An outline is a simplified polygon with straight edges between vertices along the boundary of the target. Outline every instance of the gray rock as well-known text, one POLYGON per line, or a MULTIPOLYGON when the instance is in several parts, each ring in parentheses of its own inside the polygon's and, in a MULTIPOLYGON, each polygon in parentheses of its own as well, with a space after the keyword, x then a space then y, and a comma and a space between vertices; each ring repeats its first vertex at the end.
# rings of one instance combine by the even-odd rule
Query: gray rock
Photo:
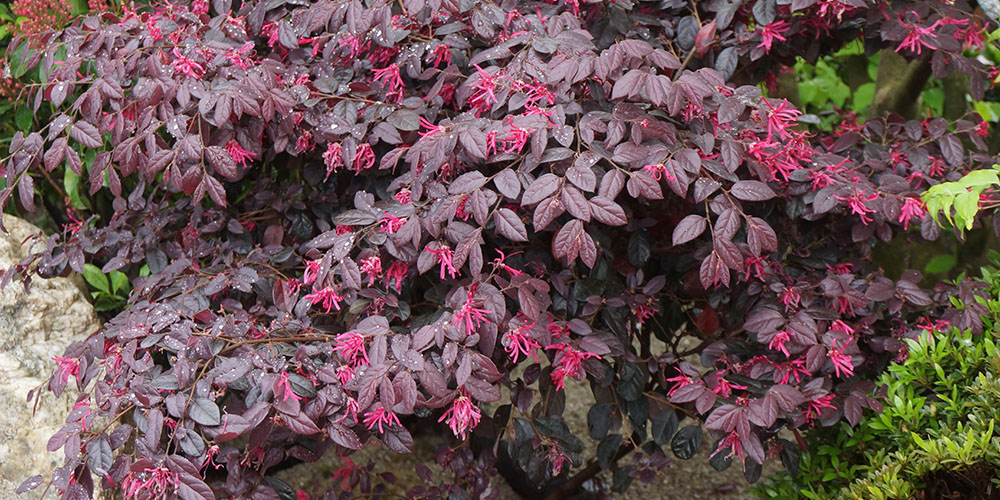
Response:
MULTIPOLYGON (((33 279, 29 295, 18 282, 13 282, 0 292, 0 408, 4 408, 0 415, 0 499, 15 498, 14 491, 25 478, 39 473, 48 480, 52 469, 63 465, 63 453, 48 453, 45 448, 49 437, 63 425, 77 395, 72 381, 62 396, 58 399, 45 390, 35 412, 26 400, 29 390, 44 387, 54 365, 52 357, 62 354, 66 346, 89 335, 99 328, 99 320, 86 295, 86 289, 80 275, 67 278, 33 279)), ((31 242, 21 244, 28 237, 39 232, 38 228, 23 220, 4 214, 3 222, 11 234, 0 233, 0 269, 6 269, 18 262, 29 252, 31 242)), ((44 486, 29 496, 34 500, 44 486)), ((55 491, 50 491, 46 498, 55 498, 55 491)))

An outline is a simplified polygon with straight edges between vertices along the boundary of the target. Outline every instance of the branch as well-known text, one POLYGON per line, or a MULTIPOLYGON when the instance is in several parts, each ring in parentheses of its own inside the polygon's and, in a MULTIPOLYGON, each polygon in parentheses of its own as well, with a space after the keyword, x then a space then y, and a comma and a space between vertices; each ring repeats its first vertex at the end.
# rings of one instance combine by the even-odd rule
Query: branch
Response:
MULTIPOLYGON (((592 459, 586 468, 578 472, 546 496, 544 500, 560 500, 576 493, 585 482, 602 471, 602 469, 597 461, 592 459)), ((612 462, 613 465, 621 458, 634 449, 634 445, 630 443, 622 443, 612 462)))

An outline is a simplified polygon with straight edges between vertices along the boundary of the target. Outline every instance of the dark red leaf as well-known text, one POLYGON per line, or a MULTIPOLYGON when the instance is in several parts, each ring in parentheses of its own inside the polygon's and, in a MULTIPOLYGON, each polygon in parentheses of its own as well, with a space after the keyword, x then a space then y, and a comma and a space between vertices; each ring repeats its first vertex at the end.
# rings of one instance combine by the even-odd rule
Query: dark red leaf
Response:
POLYGON ((591 211, 589 202, 581 192, 576 188, 572 186, 565 186, 562 191, 561 196, 561 200, 567 212, 574 217, 588 223, 591 218, 591 211))
POLYGON ((648 173, 644 171, 631 172, 626 185, 628 189, 629 194, 634 198, 644 197, 648 199, 655 200, 663 199, 662 190, 659 183, 648 173))
POLYGON ((749 315, 744 323, 743 328, 749 332, 759 334, 771 333, 780 330, 785 320, 781 313, 773 309, 762 307, 749 315))
POLYGON ((67 147, 67 138, 63 136, 55 140, 44 155, 44 166, 47 171, 51 171, 57 167, 63 160, 67 147))
POLYGON ((453 195, 462 194, 466 194, 477 190, 487 183, 488 179, 479 170, 471 170, 454 179, 448 187, 448 192, 453 195))
POLYGON ((548 173, 541 176, 531 183, 525 191, 522 197, 521 204, 527 206, 532 205, 539 202, 555 193, 559 188, 562 183, 561 177, 548 173))
POLYGON ((747 221, 747 242, 753 255, 759 255, 763 252, 777 251, 778 246, 777 236, 772 228, 762 219, 755 217, 750 217, 747 221))
POLYGON ((511 199, 516 199, 520 192, 521 186, 513 169, 508 168, 499 172, 494 178, 494 183, 499 191, 505 196, 511 199))
POLYGON ((676 246, 693 240, 702 234, 707 227, 707 219, 703 216, 693 214, 685 217, 675 227, 673 231, 672 241, 672 245, 676 246))
POLYGON ((231 180, 235 180, 239 178, 239 174, 236 162, 234 161, 232 157, 224 148, 216 146, 210 146, 204 149, 205 155, 209 163, 213 168, 217 172, 227 179, 231 180))
MULTIPOLYGON (((585 167, 580 167, 574 166, 567 170, 566 177, 569 181, 582 190, 588 192, 592 192, 596 188, 597 182, 596 176, 593 171, 589 166, 585 167)), ((579 162, 579 157, 576 161, 579 162)))
POLYGON ((598 194, 589 200, 592 215, 597 220, 605 224, 613 226, 619 226, 627 224, 627 217, 622 207, 613 201, 598 194))
POLYGON ((70 135, 79 143, 88 148, 100 148, 103 144, 103 140, 97 128, 85 121, 77 121, 71 126, 70 135))
POLYGON ((564 213, 565 209, 558 196, 554 196, 539 204, 536 208, 533 215, 533 225, 535 232, 543 231, 555 218, 564 213))
POLYGON ((760 181, 752 180, 743 180, 734 184, 730 192, 738 199, 745 201, 763 201, 768 200, 776 196, 769 186, 760 181))
POLYGON ((945 135, 939 139, 939 145, 943 157, 949 165, 955 167, 960 165, 963 163, 964 153, 964 149, 959 139, 954 135, 945 135))
POLYGON ((620 99, 628 97, 633 97, 639 94, 643 87, 649 73, 636 69, 629 71, 615 82, 612 91, 611 99, 620 99))
POLYGON ((528 241, 528 236, 526 227, 519 217, 511 210, 507 208, 501 208, 494 214, 494 219, 498 232, 512 241, 528 241))
POLYGON ((602 178, 598 192, 599 195, 613 201, 625 185, 625 181, 624 174, 615 168, 614 170, 609 170, 602 178))

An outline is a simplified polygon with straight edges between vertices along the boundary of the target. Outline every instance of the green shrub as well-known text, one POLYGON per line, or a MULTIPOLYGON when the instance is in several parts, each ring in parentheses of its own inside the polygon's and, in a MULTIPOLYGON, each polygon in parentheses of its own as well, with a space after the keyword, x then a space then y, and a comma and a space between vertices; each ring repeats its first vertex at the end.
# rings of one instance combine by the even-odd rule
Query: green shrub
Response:
POLYGON ((969 488, 984 488, 989 483, 1000 484, 1000 438, 994 428, 1000 417, 1000 272, 1000 253, 990 252, 994 267, 981 270, 991 299, 975 298, 989 310, 984 317, 984 332, 981 336, 951 328, 924 333, 908 341, 909 355, 903 363, 891 366, 879 381, 885 391, 883 411, 876 414, 867 414, 855 428, 844 422, 835 427, 810 431, 803 440, 807 445, 797 476, 782 473, 769 478, 754 491, 761 498, 852 499, 892 499, 907 498, 953 475, 976 476, 963 479, 969 488))

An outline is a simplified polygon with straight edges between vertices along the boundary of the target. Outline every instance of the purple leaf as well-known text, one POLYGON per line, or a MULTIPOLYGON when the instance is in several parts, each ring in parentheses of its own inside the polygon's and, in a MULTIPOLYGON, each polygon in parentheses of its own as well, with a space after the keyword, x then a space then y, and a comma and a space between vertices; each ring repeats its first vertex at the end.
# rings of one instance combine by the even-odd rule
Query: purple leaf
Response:
POLYGON ((600 195, 592 197, 589 201, 591 212, 594 218, 603 223, 612 226, 619 226, 626 225, 628 221, 626 214, 622 207, 610 199, 600 195))
POLYGON ((190 418, 199 424, 207 426, 216 426, 221 423, 221 419, 219 407, 212 401, 206 398, 201 397, 197 397, 192 400, 188 413, 190 418))
POLYGON ((685 217, 681 220, 673 230, 672 245, 675 246, 683 244, 693 240, 702 234, 707 227, 707 219, 703 216, 693 214, 685 217))
POLYGON ((762 182, 754 180, 743 180, 734 184, 730 192, 738 199, 745 201, 765 201, 775 197, 775 193, 767 185, 762 182))
POLYGON ((558 190, 562 182, 560 178, 553 174, 549 173, 541 176, 531 183, 525 191, 522 198, 521 203, 524 207, 535 204, 552 195, 558 190))
POLYGON ((103 140, 97 128, 85 121, 77 121, 71 126, 70 133, 71 137, 85 147, 94 149, 99 148, 103 145, 103 140))
POLYGON ((43 479, 41 475, 34 475, 24 480, 18 487, 15 492, 16 494, 20 495, 26 492, 34 489, 42 483, 43 479))
POLYGON ((752 333, 761 334, 769 333, 777 331, 781 328, 785 321, 784 317, 778 311, 765 307, 761 307, 749 315, 744 323, 743 328, 752 333))
POLYGON ((523 241, 528 241, 528 236, 526 226, 517 215, 511 210, 507 208, 501 208, 494 214, 494 219, 498 232, 512 241, 522 242, 523 241))

